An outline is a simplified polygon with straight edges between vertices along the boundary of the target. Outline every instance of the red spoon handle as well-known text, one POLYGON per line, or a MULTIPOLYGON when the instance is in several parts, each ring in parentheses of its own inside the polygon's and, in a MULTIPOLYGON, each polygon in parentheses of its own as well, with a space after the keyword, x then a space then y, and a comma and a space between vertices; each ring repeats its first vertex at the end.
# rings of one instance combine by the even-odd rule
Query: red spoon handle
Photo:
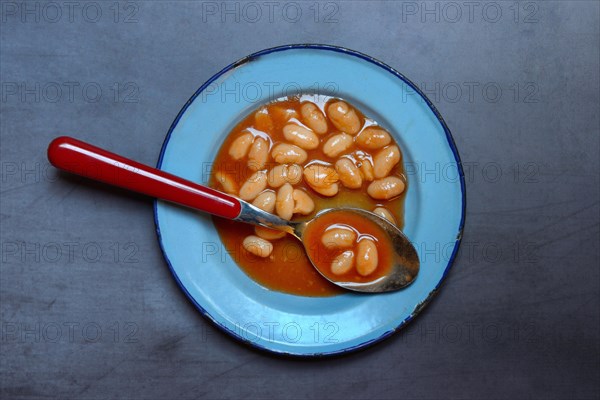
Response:
POLYGON ((63 136, 53 140, 48 147, 48 158, 52 165, 60 169, 79 175, 126 189, 200 210, 219 216, 231 219, 238 217, 242 208, 239 200, 232 196, 218 191, 186 180, 165 172, 142 164, 70 137, 63 136))

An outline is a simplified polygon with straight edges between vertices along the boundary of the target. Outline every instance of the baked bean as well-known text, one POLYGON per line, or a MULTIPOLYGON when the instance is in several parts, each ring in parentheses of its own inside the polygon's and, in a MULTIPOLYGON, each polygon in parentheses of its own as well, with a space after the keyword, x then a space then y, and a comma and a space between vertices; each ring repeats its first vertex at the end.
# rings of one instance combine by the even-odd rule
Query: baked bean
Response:
POLYGON ((316 134, 311 130, 302 126, 291 123, 283 126, 283 132, 284 136, 287 140, 300 147, 307 150, 316 149, 319 145, 319 140, 316 134))
POLYGON ((304 169, 303 173, 305 181, 313 188, 323 188, 328 187, 336 183, 339 179, 338 174, 335 169, 330 166, 326 165, 318 164, 311 164, 304 169))
POLYGON ((281 121, 286 122, 293 118, 294 118, 298 119, 299 115, 298 114, 294 109, 282 107, 283 106, 272 106, 270 109, 272 113, 275 118, 281 121))
POLYGON ((284 237, 286 234, 285 232, 275 229, 268 228, 261 226, 255 226, 255 231, 256 235, 264 239, 269 240, 276 240, 284 237))
POLYGON ((271 117, 268 113, 268 111, 266 108, 262 108, 255 113, 254 120, 255 120, 254 127, 258 130, 267 133, 271 134, 274 129, 274 125, 271 117))
POLYGON ((248 156, 248 162, 247 164, 249 169, 256 171, 263 169, 268 159, 269 151, 269 143, 263 138, 257 137, 254 141, 249 151, 248 156))
POLYGON ((321 241, 325 247, 329 249, 346 248, 352 247, 355 241, 357 236, 355 232, 351 229, 339 228, 333 228, 326 231, 323 235, 321 241))
POLYGON ((229 194, 237 195, 238 191, 238 186, 236 182, 226 173, 218 170, 215 174, 216 181, 220 184, 224 191, 229 194))
POLYGON ((302 180, 303 172, 302 166, 301 166, 297 164, 292 164, 288 166, 287 171, 287 182, 293 185, 298 183, 302 180))
POLYGON ((361 129, 361 123, 358 116, 353 108, 343 101, 335 101, 328 106, 327 111, 328 116, 336 128, 343 132, 355 135, 361 129))
POLYGON ((351 147, 353 142, 353 137, 345 133, 341 133, 333 136, 327 140, 323 147, 323 151, 327 156, 332 157, 336 157, 351 147))
POLYGON ((339 191, 339 187, 338 183, 334 183, 329 186, 325 187, 311 187, 314 191, 324 196, 328 197, 332 197, 336 195, 339 191))
POLYGON ((374 241, 365 237, 364 239, 360 240, 358 244, 357 253, 356 268, 358 273, 363 276, 366 276, 374 272, 377 267, 378 263, 378 253, 376 245, 374 241))
POLYGON ((381 128, 372 126, 366 128, 357 135, 355 139, 356 143, 361 147, 366 149, 373 150, 381 148, 388 145, 391 141, 391 137, 388 132, 381 128))
POLYGON ((350 159, 346 158, 341 158, 336 162, 335 167, 339 177, 339 179, 343 185, 349 188, 354 189, 359 189, 362 185, 362 177, 359 170, 356 166, 350 159))
POLYGON ((249 201, 253 200, 266 188, 267 182, 267 174, 263 171, 257 171, 244 183, 240 189, 239 193, 239 197, 243 200, 249 201))
POLYGON ((333 261, 331 265, 331 270, 333 274, 337 275, 341 275, 346 273, 352 269, 354 262, 354 251, 348 250, 342 253, 336 257, 333 261))
POLYGON ((302 173, 303 171, 301 166, 297 164, 288 165, 282 164, 274 167, 267 175, 269 187, 277 188, 281 186, 285 183, 289 183, 293 185, 299 183, 302 178, 302 173))
POLYGON ((389 174, 394 167, 400 160, 400 153, 399 149, 396 145, 392 145, 382 149, 374 156, 373 161, 374 172, 375 178, 383 178, 389 174))
POLYGON ((301 110, 302 122, 312 129, 315 132, 319 134, 324 134, 327 132, 328 128, 327 120, 319 108, 313 103, 309 102, 302 103, 301 110))
POLYGON ((307 160, 307 155, 306 151, 299 147, 291 144, 279 143, 273 147, 271 155, 276 162, 281 164, 290 163, 295 163, 300 164, 307 160))
POLYGON ((242 243, 245 250, 259 257, 263 258, 267 257, 272 253, 273 249, 273 245, 268 241, 257 236, 251 235, 245 238, 242 243))
POLYGON ((268 190, 261 193, 256 197, 252 203, 255 206, 266 212, 273 213, 275 206, 276 198, 276 194, 272 191, 268 190))
POLYGON ((235 160, 239 160, 245 157, 255 137, 250 133, 246 132, 234 140, 229 149, 229 155, 235 160))
POLYGON ((314 202, 310 196, 303 190, 298 189, 294 189, 292 195, 294 202, 294 206, 293 213, 299 213, 297 214, 307 215, 313 212, 315 206, 314 202))
POLYGON ((288 220, 292 218, 294 207, 293 191, 293 187, 289 183, 285 183, 279 190, 277 194, 276 202, 275 207, 277 214, 282 218, 288 220))
POLYGON ((389 176, 385 178, 373 181, 367 188, 367 193, 373 198, 379 200, 388 200, 401 194, 405 190, 405 185, 403 181, 399 178, 395 176, 389 176))
POLYGON ((373 210, 373 214, 374 213, 382 217, 387 220, 393 224, 397 224, 394 217, 391 213, 390 211, 383 207, 378 207, 373 210))
POLYGON ((281 186, 287 182, 287 177, 288 169, 287 165, 283 164, 282 165, 278 165, 273 168, 269 172, 267 176, 268 180, 269 187, 277 188, 281 186))
POLYGON ((361 158, 357 164, 358 167, 360 171, 362 178, 366 181, 373 181, 374 179, 374 171, 373 166, 370 160, 366 158, 361 158))

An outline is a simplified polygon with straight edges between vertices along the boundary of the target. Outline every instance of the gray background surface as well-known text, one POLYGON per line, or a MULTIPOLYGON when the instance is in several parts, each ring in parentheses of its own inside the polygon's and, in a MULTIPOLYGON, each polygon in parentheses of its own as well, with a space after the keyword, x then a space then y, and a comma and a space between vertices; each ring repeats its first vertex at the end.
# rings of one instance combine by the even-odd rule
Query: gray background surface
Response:
POLYGON ((267 3, 164 1, 46 3, 1 1, 1 133, 1 398, 325 398, 599 398, 599 347, 599 3, 595 1, 549 2, 478 2, 470 3, 374 1, 267 3), (465 165, 468 205, 462 249, 442 290, 425 311, 404 330, 377 346, 349 356, 314 361, 280 358, 250 349, 223 335, 195 310, 171 277, 156 241, 151 200, 59 174, 45 161, 45 146, 58 134, 70 134, 148 164, 155 164, 166 132, 177 113, 197 87, 224 66, 248 54, 271 46, 301 42, 319 42, 348 47, 368 54, 396 68, 426 90, 450 126, 465 165))

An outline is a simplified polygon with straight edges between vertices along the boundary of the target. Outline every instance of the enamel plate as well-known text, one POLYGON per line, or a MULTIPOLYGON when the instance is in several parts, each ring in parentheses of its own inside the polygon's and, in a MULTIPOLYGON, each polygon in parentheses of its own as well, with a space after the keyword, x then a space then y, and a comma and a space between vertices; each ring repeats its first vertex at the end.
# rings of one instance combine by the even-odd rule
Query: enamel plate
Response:
POLYGON ((185 293, 202 313, 225 332, 250 345, 277 353, 305 356, 316 356, 347 352, 375 343, 398 330, 416 315, 433 295, 450 268, 459 245, 464 220, 465 202, 464 179, 459 157, 449 130, 434 106, 410 81, 388 66, 363 54, 341 48, 321 45, 288 45, 258 52, 223 69, 202 86, 185 105, 173 123, 163 145, 157 167, 197 183, 207 184, 212 162, 224 138, 237 123, 261 104, 286 95, 317 92, 346 99, 390 130, 401 147, 409 184, 405 205, 405 233, 417 249, 421 262, 420 274, 411 286, 398 292, 373 295, 348 293, 332 297, 316 298, 289 295, 269 290, 254 282, 239 268, 224 248, 209 216, 159 201, 155 202, 155 218, 158 236, 165 258, 175 278, 185 293))

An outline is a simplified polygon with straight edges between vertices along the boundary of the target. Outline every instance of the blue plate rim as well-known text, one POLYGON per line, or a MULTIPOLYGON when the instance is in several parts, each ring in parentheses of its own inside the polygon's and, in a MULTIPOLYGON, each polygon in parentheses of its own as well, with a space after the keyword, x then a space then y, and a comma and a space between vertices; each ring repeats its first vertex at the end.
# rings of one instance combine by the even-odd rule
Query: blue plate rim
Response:
POLYGON ((180 288, 200 313, 226 334, 251 347, 275 354, 303 358, 309 358, 340 355, 366 348, 383 340, 401 329, 417 315, 429 302, 437 292, 453 264, 461 243, 466 213, 466 193, 464 173, 460 156, 452 135, 444 119, 431 101, 412 81, 390 66, 370 56, 360 52, 339 46, 324 44, 289 44, 269 48, 253 53, 228 65, 208 79, 186 102, 172 123, 164 140, 159 155, 156 168, 161 169, 164 155, 172 134, 180 119, 192 103, 207 87, 224 74, 263 55, 289 50, 306 49, 332 51, 357 57, 376 65, 391 73, 408 85, 423 98, 442 126, 456 162, 459 173, 461 192, 461 217, 455 244, 447 265, 438 283, 423 301, 417 305, 410 315, 400 322, 395 328, 384 333, 378 337, 351 347, 329 352, 299 354, 276 350, 260 345, 241 336, 216 320, 198 303, 181 282, 173 267, 164 247, 158 219, 158 200, 154 200, 153 208, 155 228, 160 249, 172 275, 180 288))

